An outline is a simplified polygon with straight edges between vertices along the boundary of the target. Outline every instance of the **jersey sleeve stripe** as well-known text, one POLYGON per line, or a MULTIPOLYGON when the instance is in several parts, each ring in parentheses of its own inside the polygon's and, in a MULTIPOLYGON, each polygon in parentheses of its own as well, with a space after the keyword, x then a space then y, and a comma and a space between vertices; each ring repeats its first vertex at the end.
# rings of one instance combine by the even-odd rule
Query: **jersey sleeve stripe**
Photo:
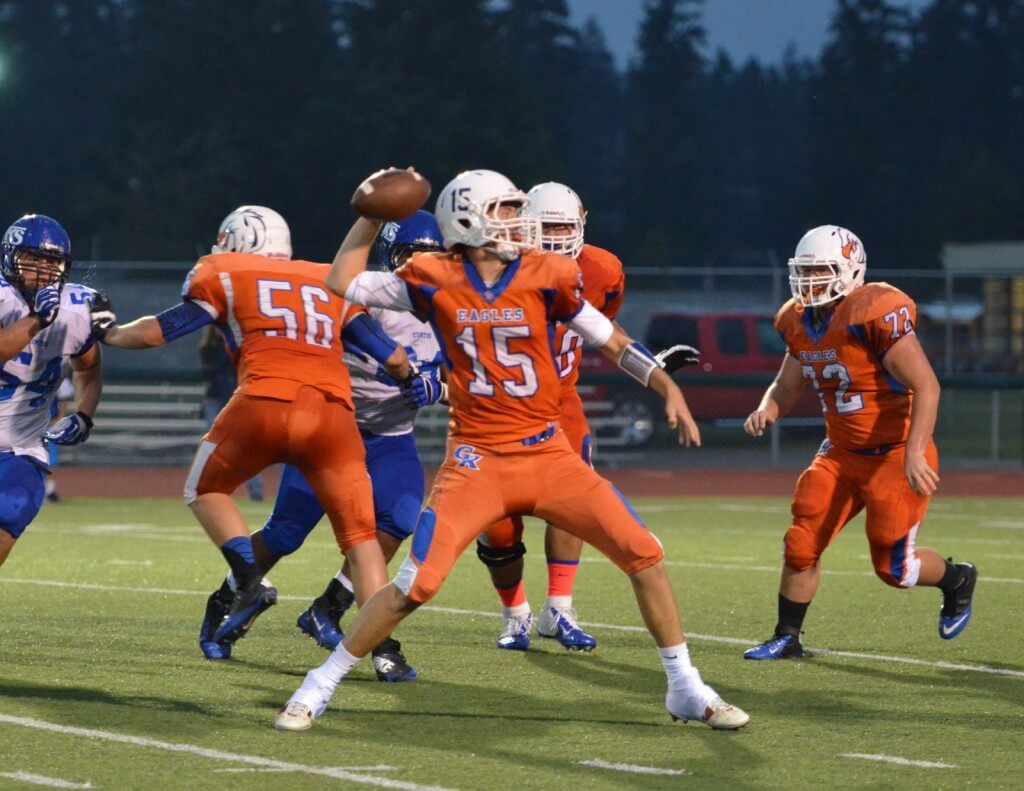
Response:
POLYGON ((224 291, 226 301, 228 326, 235 347, 240 346, 243 338, 243 334, 239 323, 235 313, 235 300, 232 281, 229 272, 220 272, 218 275, 224 291))

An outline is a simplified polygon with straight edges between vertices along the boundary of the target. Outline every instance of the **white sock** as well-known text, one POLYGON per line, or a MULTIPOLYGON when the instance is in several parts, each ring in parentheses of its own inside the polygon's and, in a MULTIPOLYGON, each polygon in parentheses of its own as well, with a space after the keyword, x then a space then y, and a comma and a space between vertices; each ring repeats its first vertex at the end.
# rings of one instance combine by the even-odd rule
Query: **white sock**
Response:
POLYGON ((328 677, 335 684, 346 676, 361 659, 352 655, 341 642, 332 652, 324 663, 317 670, 318 675, 328 677))
POLYGON ((238 586, 232 571, 229 571, 228 575, 226 576, 225 581, 230 589, 234 593, 238 593, 238 586))
POLYGON ((531 613, 531 609, 529 603, 524 601, 522 604, 511 607, 502 607, 502 612, 505 618, 524 616, 531 613))
POLYGON ((548 596, 545 601, 545 608, 564 609, 571 609, 572 607, 573 598, 570 594, 569 596, 548 596))
POLYGON ((57 489, 56 481, 49 477, 44 480, 44 494, 48 496, 55 493, 57 489))
POLYGON ((352 581, 340 570, 335 576, 335 578, 349 593, 354 593, 354 587, 352 581))

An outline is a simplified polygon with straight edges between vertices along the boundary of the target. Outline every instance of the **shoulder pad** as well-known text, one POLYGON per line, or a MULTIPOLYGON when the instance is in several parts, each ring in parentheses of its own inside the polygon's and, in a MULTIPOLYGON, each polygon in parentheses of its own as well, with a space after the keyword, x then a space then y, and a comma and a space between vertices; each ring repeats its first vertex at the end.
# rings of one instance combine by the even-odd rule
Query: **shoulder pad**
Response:
POLYGON ((914 302, 906 293, 884 281, 862 285, 845 298, 848 324, 862 324, 880 318, 886 314, 905 306, 912 308, 916 314, 916 306, 914 302))

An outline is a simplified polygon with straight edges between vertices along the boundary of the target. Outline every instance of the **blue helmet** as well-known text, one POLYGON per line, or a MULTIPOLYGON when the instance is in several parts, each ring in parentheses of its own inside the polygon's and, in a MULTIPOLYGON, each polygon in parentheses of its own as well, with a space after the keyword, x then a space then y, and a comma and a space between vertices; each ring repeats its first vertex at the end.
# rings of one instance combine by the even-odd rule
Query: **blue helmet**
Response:
POLYGON ((400 221, 388 222, 383 226, 372 244, 369 257, 369 269, 381 271, 393 271, 401 265, 406 254, 417 252, 436 252, 444 250, 443 239, 438 223, 432 214, 421 209, 409 217, 400 221))
POLYGON ((48 259, 61 268, 45 284, 66 282, 72 261, 70 239, 64 228, 55 220, 45 215, 29 214, 20 218, 7 228, 0 246, 0 274, 26 296, 33 295, 39 284, 26 286, 19 258, 21 253, 31 253, 48 259))

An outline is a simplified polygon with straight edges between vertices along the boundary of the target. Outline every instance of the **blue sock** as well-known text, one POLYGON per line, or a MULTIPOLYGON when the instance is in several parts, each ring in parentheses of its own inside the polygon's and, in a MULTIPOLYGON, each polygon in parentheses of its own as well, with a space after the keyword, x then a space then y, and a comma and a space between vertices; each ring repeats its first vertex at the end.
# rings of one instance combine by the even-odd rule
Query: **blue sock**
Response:
POLYGON ((221 551, 228 563, 234 575, 236 582, 241 589, 255 576, 261 576, 256 566, 250 537, 244 536, 230 539, 221 547, 221 551))

